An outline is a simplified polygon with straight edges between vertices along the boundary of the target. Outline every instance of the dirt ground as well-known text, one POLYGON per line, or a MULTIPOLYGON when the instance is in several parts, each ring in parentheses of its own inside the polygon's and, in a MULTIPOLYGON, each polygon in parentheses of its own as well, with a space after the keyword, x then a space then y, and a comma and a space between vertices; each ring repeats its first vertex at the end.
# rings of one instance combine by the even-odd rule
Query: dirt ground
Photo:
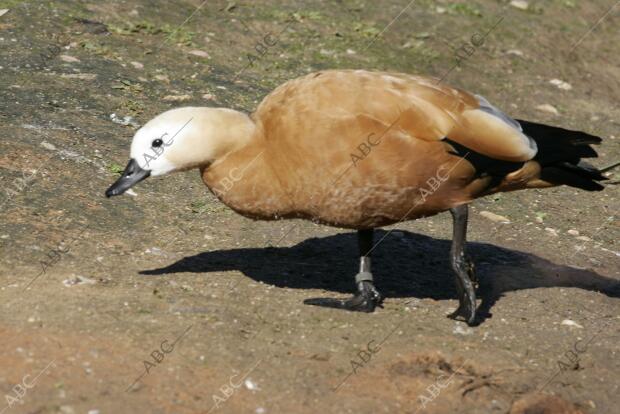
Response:
POLYGON ((238 216, 214 199, 194 171, 145 181, 134 188, 135 194, 106 200, 103 194, 127 159, 130 140, 137 127, 164 110, 183 105, 222 106, 251 111, 266 93, 287 79, 324 68, 380 69, 444 77, 446 82, 483 95, 515 117, 586 131, 605 138, 594 163, 601 168, 620 160, 620 6, 615 0, 481 1, 216 1, 23 1, 0 1, 0 177, 1 181, 0 282, 0 413, 85 413, 620 413, 620 268, 619 171, 609 173, 610 183, 603 192, 589 193, 565 187, 505 194, 475 201, 470 211, 469 250, 478 268, 481 324, 473 328, 445 317, 458 305, 447 258, 452 225, 448 213, 383 229, 378 237, 389 234, 375 251, 374 268, 378 289, 387 296, 384 307, 369 315, 304 305, 305 298, 350 296, 357 265, 355 233, 299 221, 255 222, 238 216))

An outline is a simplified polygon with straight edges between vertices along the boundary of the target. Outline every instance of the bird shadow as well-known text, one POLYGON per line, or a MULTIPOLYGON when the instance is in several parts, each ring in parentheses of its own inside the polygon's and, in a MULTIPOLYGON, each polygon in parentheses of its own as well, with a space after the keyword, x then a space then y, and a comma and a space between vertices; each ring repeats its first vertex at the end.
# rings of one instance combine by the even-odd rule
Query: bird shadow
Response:
MULTIPOLYGON (((161 275, 186 272, 198 273, 237 270, 257 281, 280 287, 299 289, 319 289, 351 294, 354 290, 354 278, 358 264, 357 235, 353 232, 318 238, 311 238, 291 247, 242 248, 207 252, 184 258, 168 266, 139 272, 145 275, 161 275)), ((620 282, 588 270, 555 264, 535 255, 508 249, 485 243, 469 242, 466 250, 474 260, 479 281, 477 295, 481 300, 477 310, 477 325, 493 315, 489 311, 505 292, 546 287, 572 287, 599 292, 611 297, 620 297, 620 282)), ((375 241, 382 240, 373 252, 373 272, 377 289, 388 298, 431 298, 437 300, 457 299, 454 281, 454 274, 449 263, 450 241, 404 231, 399 231, 388 235, 386 231, 378 230, 375 234, 375 241)))

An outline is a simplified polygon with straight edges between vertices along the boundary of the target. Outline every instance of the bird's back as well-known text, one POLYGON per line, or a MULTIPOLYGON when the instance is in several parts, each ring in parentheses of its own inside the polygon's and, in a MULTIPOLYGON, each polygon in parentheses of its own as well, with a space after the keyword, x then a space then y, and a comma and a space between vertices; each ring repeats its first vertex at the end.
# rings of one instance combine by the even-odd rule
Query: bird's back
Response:
POLYGON ((335 70, 311 74, 285 83, 266 97, 252 116, 262 136, 266 160, 286 190, 295 210, 302 216, 319 216, 322 221, 355 227, 362 222, 366 225, 379 225, 438 212, 471 199, 476 189, 469 189, 476 171, 467 163, 460 163, 461 158, 450 153, 447 144, 442 141, 446 136, 477 146, 471 130, 472 125, 483 135, 495 127, 515 136, 516 145, 511 145, 510 141, 488 146, 490 152, 506 157, 523 157, 527 140, 521 133, 494 115, 483 128, 476 126, 477 116, 488 116, 480 108, 479 100, 468 93, 445 85, 429 78, 408 75, 357 70, 335 70), (449 172, 451 180, 441 179, 449 172))

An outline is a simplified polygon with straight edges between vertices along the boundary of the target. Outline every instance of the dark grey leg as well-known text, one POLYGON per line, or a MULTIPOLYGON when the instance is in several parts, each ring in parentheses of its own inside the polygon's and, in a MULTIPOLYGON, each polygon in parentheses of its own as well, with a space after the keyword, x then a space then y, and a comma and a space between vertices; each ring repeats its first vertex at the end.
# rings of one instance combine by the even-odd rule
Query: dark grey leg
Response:
POLYGON ((345 300, 322 298, 307 299, 303 303, 319 306, 336 308, 362 312, 373 312, 377 306, 380 306, 383 299, 382 295, 377 291, 373 283, 373 276, 371 272, 371 262, 370 255, 373 245, 373 229, 358 230, 358 241, 360 256, 360 268, 359 272, 355 277, 357 292, 352 298, 345 300))
POLYGON ((358 230, 358 242, 360 258, 360 269, 355 278, 358 292, 353 297, 344 303, 344 308, 352 311, 373 312, 376 306, 380 304, 383 299, 381 295, 376 289, 373 283, 373 276, 371 272, 371 262, 370 253, 373 243, 373 229, 367 229, 363 230, 358 230))
POLYGON ((476 299, 473 280, 476 281, 473 264, 466 256, 464 250, 466 241, 466 237, 468 216, 468 205, 462 205, 449 210, 453 218, 453 239, 450 254, 451 264, 456 276, 456 286, 459 297, 459 308, 449 316, 454 319, 461 317, 471 326, 475 323, 476 307, 476 299))

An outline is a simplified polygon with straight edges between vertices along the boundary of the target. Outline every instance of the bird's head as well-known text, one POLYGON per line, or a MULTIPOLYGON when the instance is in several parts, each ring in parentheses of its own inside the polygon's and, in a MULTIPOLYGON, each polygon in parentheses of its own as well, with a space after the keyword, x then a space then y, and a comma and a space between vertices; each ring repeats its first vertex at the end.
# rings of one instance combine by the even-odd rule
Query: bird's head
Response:
POLYGON ((131 146, 130 159, 120 178, 108 188, 105 195, 109 197, 122 194, 134 185, 150 176, 157 176, 209 165, 226 154, 245 145, 252 135, 254 124, 247 115, 230 109, 201 107, 183 107, 164 112, 148 122, 135 133, 131 146))

